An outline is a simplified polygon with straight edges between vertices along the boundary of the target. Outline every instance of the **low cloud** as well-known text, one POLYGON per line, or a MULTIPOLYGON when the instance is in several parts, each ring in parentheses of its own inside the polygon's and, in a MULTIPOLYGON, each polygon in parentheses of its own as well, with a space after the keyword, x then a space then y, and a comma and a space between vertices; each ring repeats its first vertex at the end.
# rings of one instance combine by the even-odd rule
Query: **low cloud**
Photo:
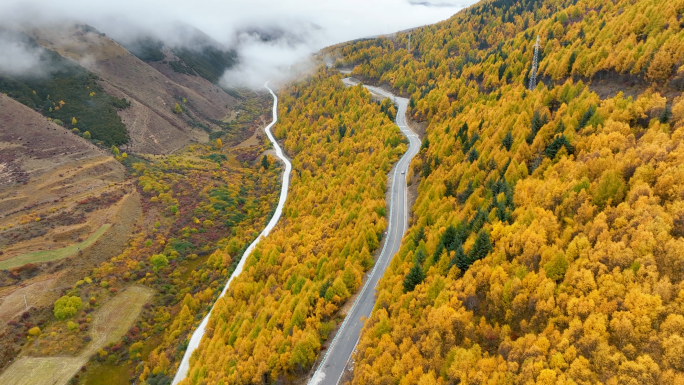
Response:
POLYGON ((310 70, 315 64, 311 57, 320 43, 322 30, 318 25, 304 23, 287 30, 278 26, 248 27, 236 31, 233 40, 230 44, 238 53, 239 62, 235 67, 227 71, 221 80, 222 85, 229 87, 242 86, 253 88, 261 87, 267 81, 276 86, 305 71, 310 70))
POLYGON ((78 61, 79 65, 91 71, 95 71, 97 67, 97 62, 95 57, 91 55, 86 55, 83 57, 78 61))
POLYGON ((460 8, 466 7, 473 2, 458 0, 434 0, 430 1, 416 0, 408 0, 409 4, 418 6, 433 7, 440 7, 451 8, 455 7, 460 8))
MULTIPOLYGON (((168 46, 194 47, 195 43, 191 37, 197 28, 222 45, 237 52, 240 64, 226 73, 222 80, 224 85, 243 84, 260 87, 266 80, 283 81, 296 65, 307 65, 312 54, 326 46, 363 37, 375 36, 433 23, 447 19, 472 0, 428 0, 423 4, 411 4, 410 1, 421 2, 421 0, 349 0, 342 2, 311 0, 252 0, 248 2, 233 0, 196 0, 191 2, 176 0, 121 0, 114 2, 94 2, 90 0, 65 0, 58 2, 42 0, 0 0, 0 27, 13 23, 30 23, 37 27, 57 21, 87 23, 123 44, 132 42, 142 37, 151 37, 161 40, 168 46)), ((25 66, 16 63, 22 60, 35 63, 35 52, 22 52, 14 58, 4 53, 0 57, 4 63, 0 65, 17 70, 25 66)))
POLYGON ((38 76, 45 74, 46 70, 42 57, 43 50, 39 47, 31 46, 27 40, 18 34, 5 31, 6 32, 0 32, 0 72, 15 76, 29 75, 38 76))

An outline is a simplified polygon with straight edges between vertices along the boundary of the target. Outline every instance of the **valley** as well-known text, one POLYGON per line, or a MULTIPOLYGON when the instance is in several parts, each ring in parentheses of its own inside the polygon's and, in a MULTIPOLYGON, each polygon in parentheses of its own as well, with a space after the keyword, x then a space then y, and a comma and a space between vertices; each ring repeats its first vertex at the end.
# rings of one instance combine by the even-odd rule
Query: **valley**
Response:
MULTIPOLYGON (((40 300, 31 303, 32 309, 42 304, 50 309, 55 300, 54 316, 40 323, 40 331, 29 339, 20 356, 6 371, 8 378, 30 368, 39 377, 49 374, 53 357, 78 357, 72 367, 84 370, 65 373, 65 380, 98 378, 98 371, 115 365, 117 374, 112 377, 125 382, 137 369, 124 359, 141 362, 170 348, 175 353, 170 359, 180 359, 184 350, 176 350, 177 346, 194 327, 194 314, 202 314, 221 292, 219 282, 236 269, 240 260, 232 257, 240 255, 274 213, 281 167, 273 160, 265 169, 258 155, 267 149, 261 145, 229 148, 230 158, 223 154, 218 142, 212 146, 196 145, 181 153, 168 156, 158 156, 134 165, 136 180, 131 186, 138 199, 141 216, 132 218, 141 222, 129 223, 135 231, 131 234, 115 234, 119 239, 130 240, 118 249, 110 249, 115 255, 98 263, 94 269, 85 262, 82 270, 75 270, 68 253, 77 252, 77 258, 87 258, 89 250, 98 244, 79 250, 79 246, 94 242, 92 238, 60 249, 21 254, 7 260, 20 265, 27 257, 53 259, 56 253, 67 260, 51 268, 68 269, 69 273, 56 276, 64 279, 80 271, 77 282, 53 290, 53 298, 44 294, 47 284, 56 284, 55 275, 41 276, 55 261, 11 267, 11 272, 38 271, 38 276, 31 281, 19 280, 33 284, 6 296, 1 305, 7 309, 15 309, 23 324, 24 298, 40 300), (98 328, 96 321, 105 310, 115 308, 119 315, 129 314, 120 309, 132 310, 132 301, 117 302, 120 295, 140 286, 148 293, 140 303, 140 309, 124 320, 110 319, 108 325, 122 329, 118 335, 98 344, 92 335, 98 328), (77 297, 79 305, 72 311, 79 316, 57 314, 57 302, 77 297), (30 287, 37 293, 31 295, 28 291, 30 287)), ((93 236, 105 237, 114 226, 105 226, 93 236)), ((10 330, 22 325, 9 320, 10 330)), ((37 377, 28 377, 28 383, 35 383, 37 377)), ((123 221, 111 218, 119 226, 130 218, 123 221)))
MULTIPOLYGON (((228 289, 231 281, 242 273, 246 260, 253 251, 261 239, 267 237, 269 233, 276 225, 281 217, 284 205, 287 199, 287 194, 289 187, 289 183, 292 166, 289 160, 285 157, 281 148, 274 138, 270 130, 276 123, 278 119, 278 100, 276 94, 265 84, 264 86, 273 97, 272 120, 264 129, 271 143, 275 148, 276 154, 280 162, 284 163, 285 167, 282 177, 281 190, 277 205, 269 222, 256 238, 245 250, 242 256, 239 256, 239 262, 229 278, 220 294, 219 298, 223 297, 228 289)), ((186 378, 192 353, 196 350, 205 334, 207 325, 212 313, 211 309, 198 327, 192 334, 182 360, 172 383, 176 384, 186 378)), ((252 137, 239 146, 243 146, 254 142, 255 137, 252 137)))
MULTIPOLYGON (((245 249, 275 209, 275 192, 279 187, 279 164, 268 154, 269 148, 256 132, 270 99, 262 93, 222 88, 208 80, 210 66, 220 73, 232 63, 228 56, 183 51, 184 73, 175 72, 167 62, 143 62, 116 42, 88 26, 79 24, 13 33, 10 38, 40 53, 52 72, 38 77, 0 73, 0 112, 3 127, 0 131, 0 290, 0 366, 4 382, 41 383, 48 378, 65 384, 102 378, 97 371, 110 370, 109 383, 126 383, 142 366, 131 365, 183 339, 192 326, 185 313, 202 313, 201 304, 213 301, 221 274, 231 273, 239 261, 230 257, 245 249), (111 338, 100 339, 98 318, 107 317, 107 327, 117 328, 111 338), (58 302, 76 300, 66 313, 57 310, 58 302), (163 339, 162 333, 174 320, 177 331, 163 339), (134 353, 144 341, 144 356, 134 353), (139 291, 146 295, 126 297, 139 291), (63 360, 72 364, 54 366, 63 360)), ((216 45, 208 36, 195 33, 196 43, 216 45)))
POLYGON ((246 18, 235 25, 201 10, 202 4, 172 9, 183 21, 156 23, 170 16, 155 11, 144 28, 132 21, 97 19, 97 27, 77 22, 11 24, 0 29, 0 42, 33 64, 19 69, 0 56, 0 384, 194 385, 211 384, 421 384, 684 384, 684 71, 684 0, 597 1, 593 0, 485 0, 455 11, 450 4, 396 3, 376 15, 377 5, 333 4, 286 8, 268 1, 252 27, 246 18), (405 17, 400 13, 443 12, 442 21, 344 42, 332 41, 333 29, 364 31, 362 20, 405 17), (206 33, 188 22, 202 20, 206 33))

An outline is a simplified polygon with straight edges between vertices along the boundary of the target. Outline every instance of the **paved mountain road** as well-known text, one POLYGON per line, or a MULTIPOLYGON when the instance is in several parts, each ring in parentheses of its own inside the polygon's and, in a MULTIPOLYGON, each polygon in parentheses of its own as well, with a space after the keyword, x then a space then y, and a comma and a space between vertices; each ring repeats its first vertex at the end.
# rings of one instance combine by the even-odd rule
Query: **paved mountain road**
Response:
MULTIPOLYGON (((418 136, 409 129, 406 123, 405 116, 409 99, 397 97, 377 87, 365 86, 372 93, 392 99, 398 107, 396 118, 396 123, 402 132, 409 140, 410 144, 408 150, 397 163, 391 174, 390 211, 386 242, 376 263, 360 294, 357 298, 316 371, 310 381, 308 385, 337 385, 350 358, 358 342, 362 326, 361 317, 369 317, 375 303, 375 290, 379 280, 388 266, 393 256, 399 249, 400 243, 408 224, 407 189, 405 170, 407 170, 412 159, 418 152, 421 144, 418 136)), ((356 85, 350 78, 344 78, 343 83, 348 86, 356 85)))
MULTIPOLYGON (((252 252, 262 237, 266 237, 275 226, 279 220, 286 200, 289 186, 290 173, 292 168, 291 163, 287 160, 278 144, 270 131, 271 127, 277 122, 277 107, 278 99, 274 92, 268 87, 267 83, 263 86, 268 89, 273 98, 273 121, 264 129, 268 137, 274 146, 277 155, 284 163, 286 167, 284 171, 279 201, 273 216, 265 228, 253 242, 249 245, 236 268, 230 277, 223 290, 220 297, 224 295, 233 279, 241 273, 248 255, 252 252)), ((199 326, 193 333, 176 374, 171 384, 176 385, 187 376, 189 368, 189 361, 192 354, 198 347, 205 332, 207 323, 213 310, 213 305, 211 310, 204 318, 199 326)))

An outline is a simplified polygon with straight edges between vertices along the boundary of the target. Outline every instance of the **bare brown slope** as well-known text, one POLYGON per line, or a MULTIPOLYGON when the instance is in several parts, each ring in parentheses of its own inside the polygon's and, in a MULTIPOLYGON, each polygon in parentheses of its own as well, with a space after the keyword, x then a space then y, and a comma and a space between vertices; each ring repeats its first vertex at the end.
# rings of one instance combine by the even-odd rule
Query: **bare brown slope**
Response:
POLYGON ((121 185, 125 180, 125 168, 104 150, 98 148, 86 140, 47 120, 43 116, 22 104, 0 93, 0 250, 0 260, 5 260, 21 253, 64 247, 74 243, 78 238, 87 236, 108 221, 111 213, 97 213, 102 206, 113 206, 125 195, 121 185), (111 199, 101 199, 88 204, 83 201, 100 194, 107 194, 111 199), (64 229, 68 229, 74 236, 65 236, 64 229), (73 211, 79 204, 83 208, 73 211))
POLYGON ((109 154, 86 140, 51 122, 37 112, 7 96, 0 94, 0 261, 9 261, 23 254, 39 251, 57 251, 86 239, 105 224, 111 225, 96 242, 75 254, 56 261, 29 264, 9 270, 0 270, 0 369, 13 360, 23 345, 28 328, 44 323, 50 316, 53 302, 95 266, 122 251, 141 212, 139 197, 125 180, 125 168, 109 154))
POLYGON ((66 164, 105 155, 103 151, 85 140, 69 132, 64 128, 46 120, 43 116, 1 93, 0 96, 0 190, 15 183, 27 183, 31 177, 46 172, 66 164))
POLYGON ((199 77, 174 73, 170 70, 163 73, 137 58, 110 38, 93 32, 85 32, 76 27, 32 30, 31 35, 41 45, 75 61, 103 78, 101 84, 107 93, 128 99, 132 103, 132 107, 118 112, 127 127, 131 140, 128 150, 134 152, 160 154, 172 152, 193 141, 205 142, 209 139, 208 132, 219 129, 211 120, 220 120, 229 115, 236 103, 234 98, 204 79, 199 77), (177 102, 183 106, 184 112, 179 114, 173 113, 173 108, 177 102), (205 125, 206 129, 199 128, 199 124, 205 125))
POLYGON ((176 72, 167 63, 167 62, 180 60, 169 48, 164 48, 165 60, 160 62, 149 62, 148 64, 172 81, 199 94, 202 98, 197 100, 193 100, 192 107, 196 108, 198 113, 211 119, 220 120, 224 120, 228 116, 232 115, 236 103, 236 99, 228 94, 219 87, 200 76, 193 76, 176 72), (208 106, 206 102, 210 103, 208 106))

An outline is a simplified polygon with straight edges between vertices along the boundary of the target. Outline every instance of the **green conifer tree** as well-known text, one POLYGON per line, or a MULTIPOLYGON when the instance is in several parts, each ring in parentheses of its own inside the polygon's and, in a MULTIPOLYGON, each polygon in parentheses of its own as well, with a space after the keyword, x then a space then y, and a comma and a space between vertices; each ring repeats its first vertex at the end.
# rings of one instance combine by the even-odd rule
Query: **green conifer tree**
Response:
POLYGON ((418 246, 421 240, 425 240, 425 231, 423 226, 421 226, 418 231, 414 236, 413 240, 415 245, 418 246))
POLYGON ((423 282, 425 275, 421 266, 416 263, 406 276, 403 283, 404 289, 405 292, 409 292, 414 290, 416 286, 423 282))
POLYGON ((481 230, 478 234, 474 244, 468 256, 469 264, 471 264, 480 259, 484 258, 488 253, 492 251, 492 247, 489 235, 487 231, 481 230))
POLYGON ((506 135, 502 141, 502 146, 509 152, 513 143, 513 137, 511 131, 508 131, 506 135))
POLYGON ((463 273, 469 268, 471 263, 468 258, 463 249, 462 245, 459 243, 455 249, 455 254, 451 262, 452 265, 456 265, 463 273))

